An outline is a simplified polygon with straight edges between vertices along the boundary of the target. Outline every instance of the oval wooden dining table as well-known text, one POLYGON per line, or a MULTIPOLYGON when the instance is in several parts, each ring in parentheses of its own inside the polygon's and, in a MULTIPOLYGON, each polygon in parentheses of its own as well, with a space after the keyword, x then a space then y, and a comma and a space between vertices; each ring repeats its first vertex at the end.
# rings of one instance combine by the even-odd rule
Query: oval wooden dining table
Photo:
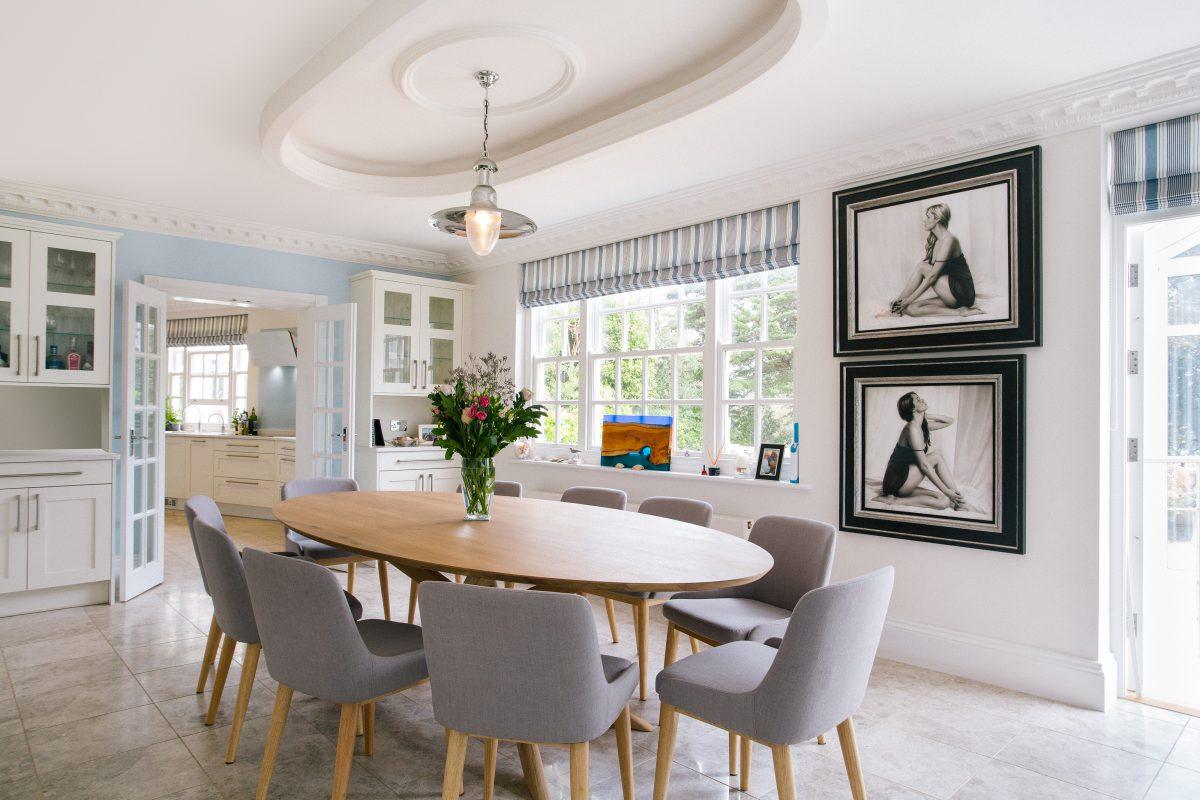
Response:
MULTIPOLYGON (((661 517, 577 504, 528 498, 493 497, 490 522, 465 522, 462 495, 455 493, 362 491, 307 495, 279 503, 272 509, 276 518, 288 528, 326 544, 388 562, 417 582, 448 579, 444 573, 465 575, 470 583, 490 585, 500 582, 530 584, 535 588, 572 592, 603 591, 669 592, 720 588, 744 584, 765 575, 774 561, 765 550, 747 541, 719 531, 661 517)), ((519 749, 527 785, 536 800, 549 796, 536 744, 520 744, 519 749)), ((649 731, 649 724, 634 717, 636 727, 649 731)))

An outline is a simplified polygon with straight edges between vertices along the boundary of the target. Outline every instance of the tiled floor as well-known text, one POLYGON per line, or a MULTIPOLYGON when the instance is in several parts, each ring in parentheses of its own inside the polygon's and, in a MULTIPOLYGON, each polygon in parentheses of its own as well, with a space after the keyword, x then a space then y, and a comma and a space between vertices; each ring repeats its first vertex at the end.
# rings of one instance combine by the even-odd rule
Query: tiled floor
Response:
MULTIPOLYGON (((203 592, 181 515, 172 514, 168 530, 168 574, 166 584, 131 603, 0 619, 0 800, 44 797, 95 800, 253 798, 274 684, 261 668, 236 765, 225 766, 223 756, 239 673, 232 669, 217 725, 208 729, 199 721, 208 696, 193 693, 212 607, 203 592)), ((873 800, 952 798, 956 800, 1143 800, 1200 799, 1200 719, 1123 702, 1107 714, 1081 710, 881 659, 858 719, 860 750, 873 800)), ((387 699, 378 706, 376 755, 355 758, 350 795, 355 798, 438 798, 445 738, 433 719, 427 686, 387 699)), ((271 797, 297 800, 328 797, 338 715, 336 706, 296 695, 272 785, 271 797)), ((730 789, 724 733, 685 718, 681 720, 671 788, 672 798, 775 798, 773 774, 767 749, 755 746, 749 794, 730 789)), ((811 742, 794 748, 796 780, 801 798, 850 798, 835 735, 824 748, 811 742)), ((594 798, 620 798, 615 743, 611 733, 592 747, 591 784, 594 798)), ((275 523, 230 519, 231 532, 242 545, 275 550, 281 540, 275 523)), ((656 735, 635 734, 635 776, 638 798, 651 797, 656 735)), ((515 748, 501 747, 497 797, 524 797, 515 748)), ((567 797, 566 751, 543 750, 554 797, 567 797)), ((630 656, 633 638, 628 608, 621 608, 622 644, 608 645, 602 607, 595 605, 605 651, 630 656)), ((381 616, 378 583, 372 569, 359 573, 357 592, 371 616, 381 616)), ((482 749, 473 742, 465 780, 466 798, 479 798, 482 749)), ((408 580, 393 571, 390 588, 397 619, 406 615, 408 580)), ((660 661, 666 628, 656 613, 651 642, 654 664, 660 661)), ((654 698, 634 708, 652 721, 658 717, 654 698)))

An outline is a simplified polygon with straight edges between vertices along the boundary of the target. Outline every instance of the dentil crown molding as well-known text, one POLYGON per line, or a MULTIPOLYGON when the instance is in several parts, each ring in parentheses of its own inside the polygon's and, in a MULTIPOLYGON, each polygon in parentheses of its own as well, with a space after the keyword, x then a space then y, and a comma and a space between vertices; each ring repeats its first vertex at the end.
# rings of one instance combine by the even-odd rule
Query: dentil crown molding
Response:
POLYGON ((454 275, 516 262, 528 261, 794 200, 802 194, 875 180, 943 161, 1098 125, 1105 126, 1120 121, 1133 125, 1161 118, 1165 108, 1187 114, 1200 100, 1200 47, 1194 47, 928 124, 877 136, 868 140, 685 189, 545 227, 532 237, 501 244, 489 257, 468 256, 451 267, 454 275))
POLYGON ((436 252, 350 238, 316 233, 150 204, 13 181, 0 180, 0 209, 50 217, 82 221, 116 228, 133 229, 339 260, 442 275, 448 274, 451 264, 446 256, 436 252))

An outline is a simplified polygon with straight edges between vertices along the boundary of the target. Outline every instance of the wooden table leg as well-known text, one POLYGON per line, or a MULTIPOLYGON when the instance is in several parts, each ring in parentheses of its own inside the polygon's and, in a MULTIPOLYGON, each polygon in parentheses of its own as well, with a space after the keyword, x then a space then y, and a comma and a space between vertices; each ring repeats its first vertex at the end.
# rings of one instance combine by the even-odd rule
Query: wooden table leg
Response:
POLYGON ((496 588, 497 584, 496 580, 489 578, 474 576, 467 576, 463 582, 468 585, 482 586, 496 588))
POLYGON ((538 745, 518 742, 518 750, 527 787, 533 800, 550 800, 550 795, 543 768, 538 745))
POLYGON ((632 729, 641 732, 649 732, 653 730, 653 725, 638 715, 631 712, 630 717, 631 725, 632 729))

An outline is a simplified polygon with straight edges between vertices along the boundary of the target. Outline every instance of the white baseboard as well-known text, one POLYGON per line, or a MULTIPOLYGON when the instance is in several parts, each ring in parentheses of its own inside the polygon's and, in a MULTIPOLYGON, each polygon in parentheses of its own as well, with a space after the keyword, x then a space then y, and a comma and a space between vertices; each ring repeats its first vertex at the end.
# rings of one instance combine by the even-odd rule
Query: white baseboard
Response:
POLYGON ((1087 708, 1103 709, 1114 696, 1115 664, 1110 663, 1111 657, 1104 661, 1095 661, 1034 647, 923 624, 890 619, 885 624, 879 650, 881 657, 1087 708))
POLYGON ((0 618, 21 614, 75 607, 108 603, 110 586, 108 580, 94 583, 15 592, 0 596, 0 618))

